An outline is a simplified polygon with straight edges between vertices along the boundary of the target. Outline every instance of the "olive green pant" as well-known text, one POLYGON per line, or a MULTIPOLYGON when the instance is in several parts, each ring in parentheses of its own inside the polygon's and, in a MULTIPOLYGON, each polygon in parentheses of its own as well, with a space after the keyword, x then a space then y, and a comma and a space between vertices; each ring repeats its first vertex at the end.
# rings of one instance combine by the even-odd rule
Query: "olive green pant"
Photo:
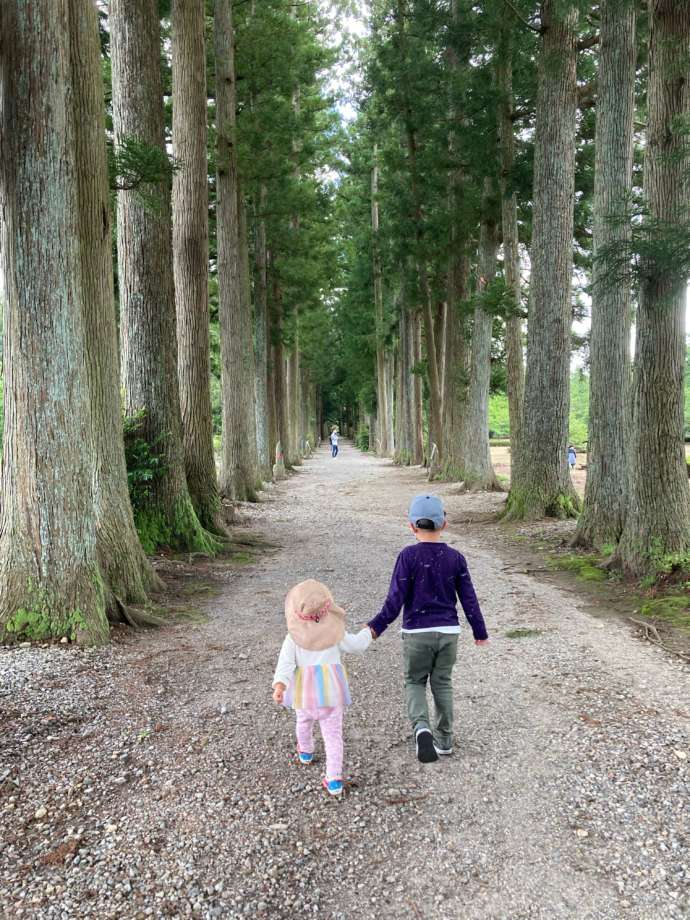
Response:
POLYGON ((403 633, 403 650, 406 702, 409 717, 415 731, 421 728, 431 729, 426 691, 427 681, 430 686, 436 712, 434 731, 435 742, 441 747, 452 747, 453 723, 453 705, 452 672, 456 659, 458 635, 436 632, 403 633))

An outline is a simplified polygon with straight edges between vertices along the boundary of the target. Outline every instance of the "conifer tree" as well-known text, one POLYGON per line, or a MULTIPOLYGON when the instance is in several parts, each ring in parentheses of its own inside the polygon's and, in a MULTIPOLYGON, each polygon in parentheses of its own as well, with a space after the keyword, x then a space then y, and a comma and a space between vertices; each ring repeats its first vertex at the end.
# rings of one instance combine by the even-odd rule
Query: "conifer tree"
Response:
POLYGON ((200 522, 211 531, 224 532, 213 449, 210 385, 208 280, 208 234, 207 97, 206 81, 205 0, 172 0, 172 89, 173 103, 172 122, 173 154, 180 165, 173 178, 172 206, 173 224, 173 254, 178 354, 178 369, 186 477, 191 499, 200 522))
MULTIPOLYGON (((162 180, 155 186, 155 205, 145 202, 137 190, 123 190, 118 193, 117 222, 120 303, 121 367, 127 416, 138 421, 142 438, 160 461, 160 474, 152 483, 145 505, 136 513, 136 522, 145 549, 165 545, 202 552, 213 552, 218 544, 202 527, 193 508, 186 482, 179 397, 169 178, 162 180)), ((111 0, 110 25, 113 91, 113 118, 116 149, 132 138, 163 154, 165 150, 164 118, 160 58, 161 36, 156 0, 132 3, 127 0, 111 0)))
POLYGON ((0 28, 3 38, 3 60, 0 183, 4 221, 2 254, 6 299, 4 317, 5 421, 0 528, 0 638, 43 639, 68 635, 90 645, 107 641, 108 635, 103 589, 98 562, 93 477, 94 462, 87 372, 85 366, 84 295, 81 273, 79 229, 80 223, 74 114, 71 108, 69 0, 35 0, 27 17, 24 2, 9 0, 0 6, 0 28))
POLYGON ((647 142, 645 151, 644 188, 647 210, 638 252, 640 267, 640 285, 632 398, 633 429, 630 463, 630 497, 618 554, 623 566, 634 574, 647 573, 671 559, 682 560, 690 548, 690 495, 683 443, 683 379, 686 353, 685 320, 689 240, 690 173, 688 147, 688 125, 690 121, 690 5, 669 0, 649 0, 649 72, 647 142))

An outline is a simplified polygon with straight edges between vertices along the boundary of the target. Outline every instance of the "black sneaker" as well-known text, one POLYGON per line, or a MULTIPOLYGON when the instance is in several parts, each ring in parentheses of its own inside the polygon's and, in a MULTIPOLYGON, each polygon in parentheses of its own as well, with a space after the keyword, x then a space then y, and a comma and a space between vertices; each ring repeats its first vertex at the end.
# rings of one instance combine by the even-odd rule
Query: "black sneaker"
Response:
POLYGON ((425 763, 430 763, 438 760, 438 755, 434 747, 433 736, 431 732, 428 728, 422 728, 417 731, 415 736, 417 757, 420 762, 425 763))

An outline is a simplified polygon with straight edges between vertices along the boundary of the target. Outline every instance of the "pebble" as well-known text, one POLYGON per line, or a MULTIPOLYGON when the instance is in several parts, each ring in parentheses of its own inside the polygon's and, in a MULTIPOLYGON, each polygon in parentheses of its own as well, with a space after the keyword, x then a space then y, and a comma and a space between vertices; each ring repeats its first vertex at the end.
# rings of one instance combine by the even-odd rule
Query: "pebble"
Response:
MULTIPOLYGON (((209 602, 209 623, 133 634, 103 650, 41 646, 0 650, 0 700, 3 718, 0 751, 0 909, 19 920, 138 920, 167 917, 222 920, 327 917, 331 920, 484 920, 489 917, 534 920, 679 920, 690 917, 687 803, 689 796, 687 719, 673 714, 687 696, 687 672, 632 637, 617 620, 596 625, 571 593, 503 569, 501 530, 453 524, 461 516, 492 509, 501 497, 455 493, 453 484, 434 483, 447 500, 452 537, 466 556, 492 633, 521 625, 542 629, 540 640, 500 641, 476 651, 463 624, 454 683, 459 740, 452 758, 426 767, 416 762, 405 716, 400 638, 393 627, 364 655, 346 659, 354 700, 345 720, 345 765, 352 784, 337 803, 327 798, 319 785, 325 761, 317 731, 317 763, 305 769, 295 762, 293 717, 270 701, 270 683, 283 633, 281 609, 286 590, 300 578, 323 577, 347 610, 350 624, 363 623, 385 595, 395 557, 405 543, 404 510, 409 495, 427 488, 422 471, 351 453, 346 445, 335 466, 317 456, 293 478, 270 489, 270 501, 237 507, 256 530, 281 548, 225 579, 214 561, 223 594, 209 602)), ((155 562, 182 577, 187 563, 162 557, 155 562)), ((524 527, 528 540, 546 525, 542 523, 524 527)))

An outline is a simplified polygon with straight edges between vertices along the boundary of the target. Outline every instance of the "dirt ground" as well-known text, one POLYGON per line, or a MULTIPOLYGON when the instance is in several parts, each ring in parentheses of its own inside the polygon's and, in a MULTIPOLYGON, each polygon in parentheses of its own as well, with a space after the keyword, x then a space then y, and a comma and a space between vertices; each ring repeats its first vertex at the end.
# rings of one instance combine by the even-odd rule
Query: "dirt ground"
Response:
POLYGON ((679 920, 690 916, 690 668, 638 639, 626 623, 591 614, 578 594, 528 571, 501 541, 497 530, 463 523, 500 502, 501 496, 461 495, 453 484, 437 484, 451 519, 446 539, 466 555, 493 641, 477 648, 464 628, 455 675, 456 745, 454 756, 426 767, 416 762, 404 712, 399 630, 392 626, 364 655, 347 659, 354 702, 346 718, 347 795, 330 801, 320 788, 322 761, 306 768, 295 763, 292 715, 270 701, 271 677, 284 632, 282 601, 291 584, 312 576, 328 583, 355 628, 381 608, 397 553, 411 538, 404 517, 410 496, 428 489, 423 472, 360 454, 346 442, 335 461, 324 450, 244 512, 248 521, 241 532, 266 541, 217 564, 164 563, 175 575, 176 595, 203 609, 206 619, 135 634, 124 631, 107 650, 84 651, 63 647, 0 649, 0 916, 8 918, 327 918, 331 920, 622 920, 679 920))

